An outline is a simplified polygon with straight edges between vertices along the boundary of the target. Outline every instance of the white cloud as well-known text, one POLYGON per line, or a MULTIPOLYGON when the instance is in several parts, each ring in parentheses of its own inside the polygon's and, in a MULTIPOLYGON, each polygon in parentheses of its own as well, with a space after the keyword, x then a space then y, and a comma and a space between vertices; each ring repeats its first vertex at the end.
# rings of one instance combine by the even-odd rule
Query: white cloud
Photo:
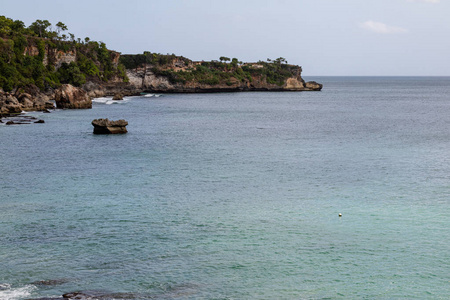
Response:
POLYGON ((406 0, 409 2, 418 2, 433 3, 440 3, 440 0, 406 0))
POLYGON ((406 33, 407 31, 408 30, 400 27, 390 26, 386 24, 369 20, 359 25, 362 27, 362 28, 373 32, 384 34, 391 34, 406 33))

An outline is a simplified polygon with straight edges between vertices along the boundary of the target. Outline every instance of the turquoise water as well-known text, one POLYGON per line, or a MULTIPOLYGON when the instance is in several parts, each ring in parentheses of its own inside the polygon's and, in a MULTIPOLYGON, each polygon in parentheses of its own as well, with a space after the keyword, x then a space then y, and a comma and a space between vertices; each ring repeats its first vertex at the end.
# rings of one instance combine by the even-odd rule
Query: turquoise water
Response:
POLYGON ((21 299, 60 296, 64 293, 82 290, 95 290, 125 294, 112 298, 153 299, 449 299, 450 288, 450 78, 364 78, 325 77, 312 79, 325 84, 323 92, 283 93, 176 94, 157 97, 132 97, 120 102, 98 99, 91 110, 60 110, 50 114, 30 113, 45 120, 45 124, 0 127, 0 299, 21 299), (128 135, 93 136, 91 120, 104 117, 129 120, 128 135), (61 284, 45 286, 32 283, 41 280, 61 280, 61 284))

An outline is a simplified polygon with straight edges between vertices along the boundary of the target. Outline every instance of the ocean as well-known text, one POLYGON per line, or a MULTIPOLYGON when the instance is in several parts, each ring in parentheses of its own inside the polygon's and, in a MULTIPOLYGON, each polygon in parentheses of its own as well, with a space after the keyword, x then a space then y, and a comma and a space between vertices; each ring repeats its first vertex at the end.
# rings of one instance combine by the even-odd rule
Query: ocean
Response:
POLYGON ((49 114, 35 112, 27 114, 45 120, 45 124, 0 126, 0 300, 12 300, 60 297, 65 293, 82 291, 99 299, 448 299, 450 295, 450 77, 310 77, 324 85, 322 92, 259 92, 204 94, 170 94, 129 97, 119 102, 106 98, 95 99, 91 110, 57 110, 49 114), (92 120, 97 118, 127 119, 129 133, 122 135, 93 135, 92 120))

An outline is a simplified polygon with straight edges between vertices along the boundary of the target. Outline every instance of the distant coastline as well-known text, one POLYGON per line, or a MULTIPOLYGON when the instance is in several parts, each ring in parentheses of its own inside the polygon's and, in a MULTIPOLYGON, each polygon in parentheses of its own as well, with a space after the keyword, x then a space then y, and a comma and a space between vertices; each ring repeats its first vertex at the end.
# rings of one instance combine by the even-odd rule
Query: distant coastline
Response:
POLYGON ((92 107, 92 98, 111 96, 119 100, 124 96, 137 95, 148 92, 165 93, 208 93, 258 91, 320 91, 323 85, 314 81, 306 82, 302 77, 302 67, 289 64, 284 57, 251 63, 245 63, 237 59, 221 56, 219 60, 207 61, 193 61, 187 58, 173 54, 163 54, 148 52, 141 54, 123 55, 116 51, 109 50, 103 42, 92 41, 88 38, 82 40, 69 33, 66 25, 59 21, 55 30, 47 20, 37 20, 27 27, 22 21, 0 16, 0 116, 19 114, 23 111, 47 111, 54 107, 52 100, 55 100, 57 108, 83 109, 92 107))

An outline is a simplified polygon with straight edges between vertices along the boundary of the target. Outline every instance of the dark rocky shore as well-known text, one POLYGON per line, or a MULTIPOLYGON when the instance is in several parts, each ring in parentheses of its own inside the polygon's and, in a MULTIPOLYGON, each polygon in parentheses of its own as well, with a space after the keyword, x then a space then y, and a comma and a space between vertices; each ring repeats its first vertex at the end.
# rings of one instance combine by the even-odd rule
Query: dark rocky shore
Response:
POLYGON ((131 70, 127 74, 134 79, 129 83, 120 82, 103 84, 96 82, 89 82, 80 87, 76 87, 69 84, 64 84, 55 90, 51 89, 44 92, 34 86, 24 88, 17 88, 10 92, 5 92, 0 88, 0 122, 6 123, 11 120, 15 124, 30 124, 26 117, 21 116, 22 112, 35 111, 41 111, 49 113, 53 109, 57 108, 64 109, 88 109, 92 108, 92 99, 95 98, 108 96, 112 97, 116 100, 121 100, 125 96, 135 96, 144 93, 213 93, 230 92, 263 91, 275 91, 279 92, 288 91, 321 91, 322 85, 315 82, 305 82, 300 78, 294 78, 288 82, 284 88, 276 85, 240 85, 232 88, 227 86, 211 86, 203 84, 193 85, 173 85, 165 78, 153 78, 153 81, 148 79, 146 74, 138 80, 139 76, 136 72, 131 70))

